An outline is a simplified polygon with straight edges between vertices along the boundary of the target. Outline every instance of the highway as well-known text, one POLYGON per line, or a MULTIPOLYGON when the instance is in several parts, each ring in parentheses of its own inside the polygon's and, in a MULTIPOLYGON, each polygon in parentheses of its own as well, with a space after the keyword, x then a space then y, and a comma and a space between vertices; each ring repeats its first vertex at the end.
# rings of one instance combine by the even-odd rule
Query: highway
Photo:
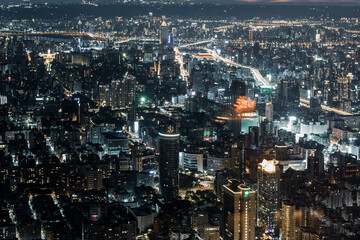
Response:
MULTIPOLYGON (((119 43, 133 41, 156 41, 159 39, 155 36, 143 37, 120 36, 116 36, 112 33, 105 33, 76 31, 72 31, 36 32, 0 32, 0 37, 17 36, 23 36, 46 37, 51 35, 55 36, 59 36, 63 35, 65 36, 82 37, 87 36, 97 40, 105 40, 109 34, 109 39, 116 41, 119 43)), ((296 45, 311 46, 314 42, 281 42, 257 41, 237 39, 210 39, 188 38, 177 38, 176 40, 179 42, 185 41, 194 43, 187 44, 178 47, 188 47, 208 42, 230 42, 236 44, 253 44, 257 42, 263 45, 296 45)), ((338 45, 342 46, 348 44, 355 44, 359 46, 360 42, 348 41, 341 41, 339 42, 321 42, 317 44, 321 46, 338 45)), ((350 30, 345 30, 350 33, 359 34, 360 31, 350 30)), ((223 27, 218 27, 218 29, 227 28, 230 26, 221 26, 223 27)), ((331 29, 330 26, 326 28, 331 29)))
MULTIPOLYGON (((333 112, 338 113, 336 114, 351 116, 356 115, 351 113, 350 113, 334 108, 329 107, 325 105, 321 105, 321 107, 324 111, 333 112)), ((300 103, 301 105, 306 107, 310 107, 310 102, 308 100, 301 98, 300 99, 300 103)))
POLYGON ((214 57, 214 59, 216 59, 225 62, 226 64, 238 67, 245 68, 250 70, 254 78, 257 83, 258 84, 263 87, 274 88, 275 88, 275 86, 268 82, 268 80, 263 77, 259 71, 259 70, 253 67, 248 66, 233 62, 232 60, 228 59, 225 58, 217 54, 215 50, 212 50, 208 48, 201 48, 214 57))
POLYGON ((182 77, 186 82, 187 86, 189 85, 188 79, 189 75, 188 71, 184 68, 182 53, 178 50, 181 48, 192 47, 198 45, 208 43, 212 41, 210 40, 205 40, 207 41, 202 41, 188 44, 177 46, 179 47, 174 47, 175 57, 175 59, 178 63, 180 67, 180 74, 182 77))
MULTIPOLYGON (((222 61, 229 65, 237 67, 249 69, 258 85, 269 88, 275 88, 276 86, 271 84, 269 81, 262 76, 259 70, 253 67, 240 64, 236 63, 217 54, 215 50, 203 47, 199 47, 214 57, 214 59, 222 61)), ((189 75, 183 65, 183 60, 181 52, 179 50, 180 48, 193 47, 198 45, 205 44, 210 42, 219 41, 215 39, 204 39, 203 41, 199 41, 192 43, 185 44, 174 48, 176 59, 180 66, 181 75, 188 85, 188 79, 189 75)), ((87 32, 38 32, 36 33, 0 33, 0 36, 19 35, 45 35, 49 34, 58 35, 89 36, 100 39, 105 39, 106 34, 99 34, 87 32)), ((131 41, 155 41, 158 39, 153 38, 129 37, 112 37, 115 41, 116 44, 119 44, 131 41)), ((350 113, 334 108, 329 107, 321 104, 321 108, 325 111, 334 112, 341 115, 355 115, 350 113)), ((310 106, 309 101, 301 98, 300 101, 301 105, 308 107, 310 106)), ((298 43, 276 43, 279 44, 300 44, 298 43)), ((339 44, 341 45, 346 43, 324 43, 327 44, 339 44)), ((185 40, 189 40, 191 41, 196 39, 182 39, 185 40)), ((307 42, 302 44, 308 44, 307 42)))
MULTIPOLYGON (((200 48, 206 51, 210 54, 216 59, 224 62, 227 64, 248 69, 250 69, 251 72, 256 82, 261 86, 271 88, 275 88, 275 86, 268 82, 261 74, 259 70, 253 67, 247 66, 233 62, 233 61, 220 56, 213 50, 206 48, 200 48)), ((341 115, 345 115, 350 116, 355 114, 350 113, 334 108, 332 108, 322 104, 321 107, 324 111, 330 112, 334 112, 341 115)), ((310 103, 307 99, 300 98, 300 102, 302 106, 310 107, 310 103)))
POLYGON ((203 40, 205 41, 196 42, 183 45, 178 46, 177 49, 182 48, 190 47, 203 44, 211 42, 213 42, 213 40, 203 40))
POLYGON ((188 72, 184 67, 182 53, 180 52, 178 47, 176 47, 174 48, 175 56, 175 61, 179 64, 180 68, 180 74, 183 79, 186 83, 187 87, 189 83, 188 82, 189 73, 188 72))

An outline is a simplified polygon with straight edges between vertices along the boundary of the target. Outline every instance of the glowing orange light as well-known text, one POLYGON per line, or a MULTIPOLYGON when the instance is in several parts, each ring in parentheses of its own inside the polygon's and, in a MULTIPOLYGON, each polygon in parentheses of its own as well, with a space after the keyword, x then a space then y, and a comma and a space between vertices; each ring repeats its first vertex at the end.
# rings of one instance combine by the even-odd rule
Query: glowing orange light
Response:
POLYGON ((233 120, 241 118, 249 118, 253 117, 255 112, 256 106, 256 101, 248 98, 244 96, 239 96, 233 106, 233 111, 232 116, 218 116, 217 119, 220 120, 233 120))
POLYGON ((251 113, 255 112, 256 106, 256 101, 251 99, 249 99, 244 96, 239 96, 234 105, 235 112, 240 114, 247 113, 251 113))

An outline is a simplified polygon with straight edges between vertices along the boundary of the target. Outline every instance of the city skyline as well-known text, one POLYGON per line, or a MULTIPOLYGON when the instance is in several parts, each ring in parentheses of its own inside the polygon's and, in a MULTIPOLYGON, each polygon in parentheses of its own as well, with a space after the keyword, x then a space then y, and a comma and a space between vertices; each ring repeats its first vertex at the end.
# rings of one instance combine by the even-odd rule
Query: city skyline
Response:
POLYGON ((327 239, 358 240, 360 235, 360 7, 353 3, 283 2, 255 1, 234 4, 230 2, 197 4, 193 1, 121 0, 116 2, 95 0, 76 3, 57 2, 38 4, 30 1, 0 4, 0 218, 0 240, 101 240, 323 240, 327 239))

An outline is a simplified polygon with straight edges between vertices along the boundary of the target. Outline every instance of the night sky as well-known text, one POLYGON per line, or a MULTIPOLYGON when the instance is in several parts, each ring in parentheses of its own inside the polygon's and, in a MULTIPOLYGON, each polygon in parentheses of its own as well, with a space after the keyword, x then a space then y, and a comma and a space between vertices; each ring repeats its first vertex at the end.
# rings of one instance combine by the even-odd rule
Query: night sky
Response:
MULTIPOLYGON (((360 0, 191 0, 191 2, 196 3, 209 3, 232 4, 277 4, 281 3, 288 4, 298 4, 302 5, 311 4, 322 4, 349 5, 347 4, 354 5, 360 5, 360 0)), ((62 2, 71 2, 78 3, 83 1, 81 0, 26 0, 29 2, 34 2, 32 3, 41 2, 57 3, 62 2)), ((21 2, 25 0, 23 0, 3 0, 2 3, 21 2)), ((113 2, 117 2, 119 1, 108 0, 104 0, 104 2, 109 3, 113 2)), ((183 0, 178 0, 179 2, 183 2, 183 0)))
POLYGON ((325 4, 329 3, 334 4, 340 4, 347 3, 356 4, 360 4, 360 0, 300 0, 302 1, 296 0, 220 0, 222 1, 216 0, 192 0, 192 2, 212 3, 257 3, 262 4, 281 3, 285 3, 290 4, 288 3, 302 4, 306 4, 310 3, 312 4, 316 4, 320 3, 325 4))

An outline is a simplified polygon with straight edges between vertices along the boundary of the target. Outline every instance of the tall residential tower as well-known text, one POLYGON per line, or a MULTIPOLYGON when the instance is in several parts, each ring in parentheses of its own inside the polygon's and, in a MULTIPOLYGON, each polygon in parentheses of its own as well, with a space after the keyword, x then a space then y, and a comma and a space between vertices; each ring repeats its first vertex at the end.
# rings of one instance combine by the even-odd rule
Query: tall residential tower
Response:
POLYGON ((263 160, 263 162, 258 165, 258 214, 259 225, 266 227, 266 233, 274 233, 276 226, 276 215, 279 209, 280 205, 280 193, 279 195, 280 187, 280 178, 281 172, 280 167, 275 160, 271 161, 263 160))
POLYGON ((159 133, 160 140, 159 147, 159 153, 160 151, 159 160, 160 184, 160 191, 163 196, 168 199, 175 198, 178 196, 179 172, 179 138, 180 134, 177 133, 176 124, 172 122, 168 122, 161 125, 161 129, 159 133))
POLYGON ((228 184, 223 186, 224 191, 223 200, 224 205, 223 208, 223 220, 221 228, 221 234, 224 240, 251 240, 255 239, 255 215, 256 211, 255 206, 255 192, 245 185, 241 185, 238 180, 233 179, 228 181, 228 184))
POLYGON ((167 44, 169 41, 169 33, 168 26, 165 20, 163 20, 161 24, 160 31, 160 44, 167 44))

